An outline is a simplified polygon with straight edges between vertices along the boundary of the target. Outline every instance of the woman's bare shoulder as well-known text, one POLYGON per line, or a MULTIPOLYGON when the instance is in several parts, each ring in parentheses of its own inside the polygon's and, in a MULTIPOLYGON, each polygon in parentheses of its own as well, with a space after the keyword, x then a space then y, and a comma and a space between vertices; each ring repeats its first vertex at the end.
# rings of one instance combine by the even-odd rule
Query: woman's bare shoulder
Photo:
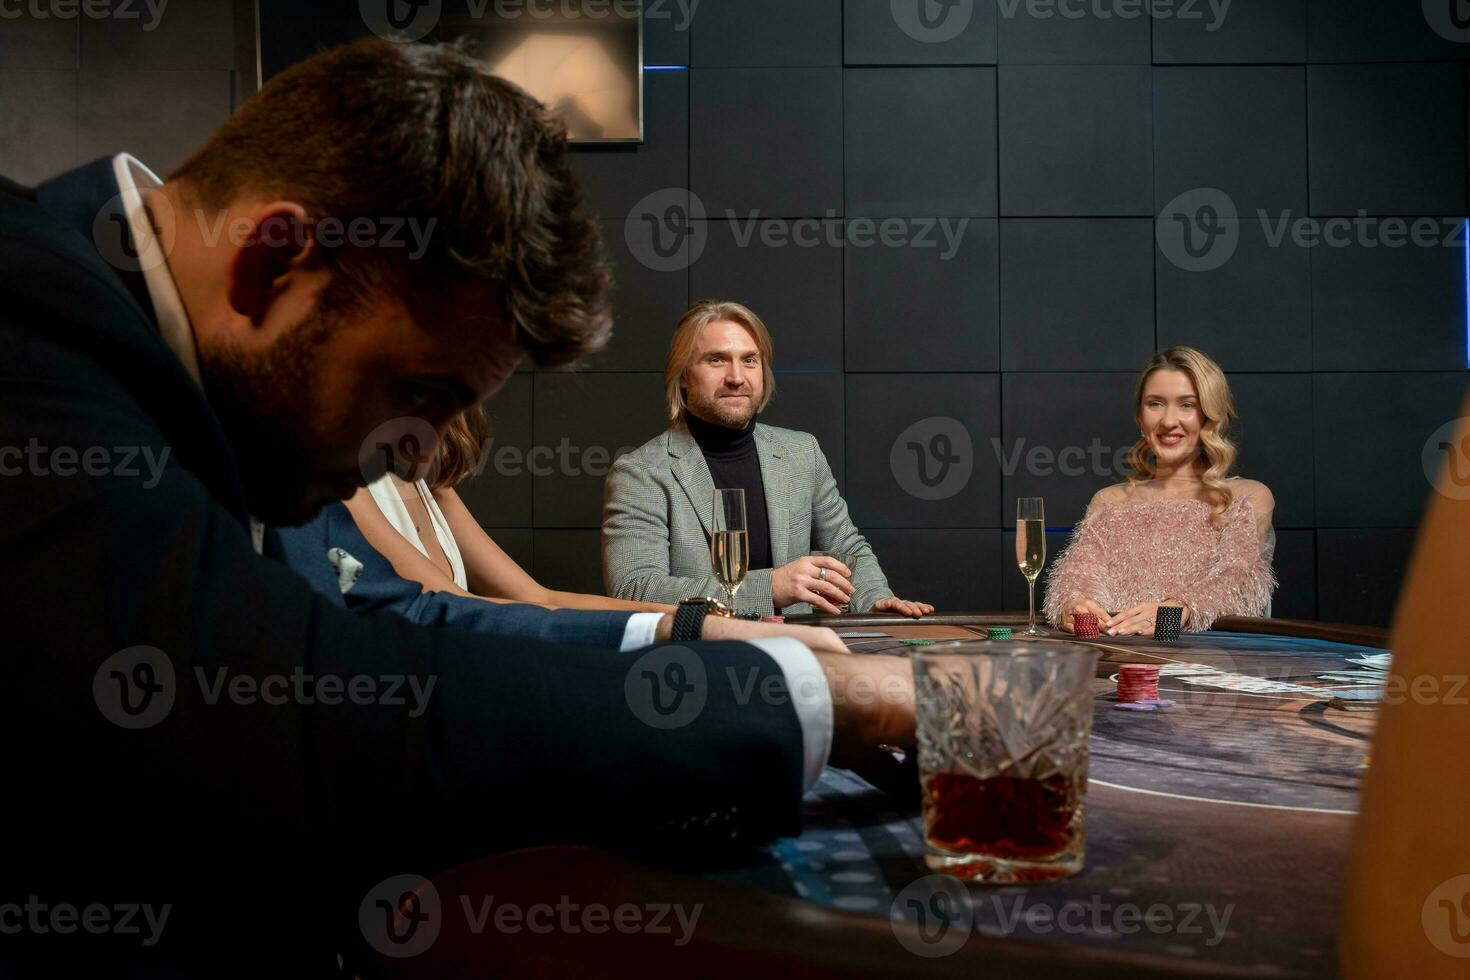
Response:
POLYGON ((1098 491, 1094 498, 1105 503, 1118 503, 1139 499, 1141 495, 1141 485, 1133 484, 1124 481, 1104 488, 1098 491))
POLYGON ((1263 483, 1256 480, 1240 477, 1235 477, 1228 481, 1232 493, 1238 499, 1249 501, 1257 510, 1274 508, 1274 498, 1269 488, 1263 483))
POLYGON ((1095 493, 1088 507, 1088 514, 1094 513, 1103 508, 1139 499, 1137 489, 1125 482, 1112 485, 1101 489, 1095 493))

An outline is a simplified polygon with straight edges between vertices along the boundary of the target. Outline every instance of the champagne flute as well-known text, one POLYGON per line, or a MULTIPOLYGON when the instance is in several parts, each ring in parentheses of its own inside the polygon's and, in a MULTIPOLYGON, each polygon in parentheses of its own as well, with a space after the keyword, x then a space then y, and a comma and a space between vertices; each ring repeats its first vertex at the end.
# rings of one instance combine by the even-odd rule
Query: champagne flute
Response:
POLYGON ((1038 497, 1022 497, 1017 500, 1016 536, 1016 557, 1018 565, 1028 584, 1029 602, 1028 626, 1021 635, 1034 636, 1046 636, 1047 632, 1037 627, 1035 604, 1035 583, 1045 563, 1045 535, 1043 499, 1038 497))
POLYGON ((711 559, 715 577, 725 591, 727 604, 733 612, 735 605, 735 596, 748 574, 749 552, 744 489, 715 489, 711 539, 711 559))

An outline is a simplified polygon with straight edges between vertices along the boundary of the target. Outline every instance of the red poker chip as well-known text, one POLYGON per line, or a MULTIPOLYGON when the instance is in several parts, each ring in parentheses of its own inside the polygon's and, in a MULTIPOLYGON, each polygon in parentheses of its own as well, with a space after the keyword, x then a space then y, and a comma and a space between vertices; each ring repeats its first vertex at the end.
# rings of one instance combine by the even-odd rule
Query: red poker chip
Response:
POLYGON ((1075 613, 1073 619, 1074 631, 1076 636, 1083 638, 1095 637, 1099 635, 1099 624, 1095 614, 1087 613, 1075 613))
POLYGON ((1152 701, 1158 698, 1159 665, 1123 664, 1118 667, 1117 691, 1120 702, 1127 702, 1131 703, 1152 701))

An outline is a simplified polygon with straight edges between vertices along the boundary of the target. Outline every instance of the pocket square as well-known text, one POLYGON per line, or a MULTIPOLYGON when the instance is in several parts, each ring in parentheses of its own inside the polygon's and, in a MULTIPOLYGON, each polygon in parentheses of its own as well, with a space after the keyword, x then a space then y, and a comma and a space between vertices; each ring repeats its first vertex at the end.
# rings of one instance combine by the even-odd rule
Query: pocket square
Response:
POLYGON ((364 567, 362 563, 348 552, 340 548, 334 547, 327 550, 327 557, 337 575, 340 592, 345 595, 351 590, 358 580, 364 567))

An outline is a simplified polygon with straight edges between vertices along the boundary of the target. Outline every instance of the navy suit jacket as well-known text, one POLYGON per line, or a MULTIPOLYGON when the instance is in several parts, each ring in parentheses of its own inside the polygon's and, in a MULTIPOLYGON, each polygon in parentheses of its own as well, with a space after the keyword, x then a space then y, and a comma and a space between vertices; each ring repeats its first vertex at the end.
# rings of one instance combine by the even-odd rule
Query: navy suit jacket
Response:
POLYGON ((315 518, 300 527, 268 529, 265 555, 278 558, 309 581, 313 588, 331 601, 355 612, 391 612, 422 625, 619 649, 631 613, 570 610, 551 611, 532 605, 494 603, 443 592, 424 592, 419 584, 400 577, 388 561, 365 540, 347 508, 338 502, 323 509, 315 518), (362 565, 354 581, 344 593, 338 571, 328 555, 334 549, 343 550, 362 565))
POLYGON ((751 842, 798 831, 803 770, 801 725, 788 698, 747 696, 784 682, 775 661, 746 643, 711 643, 667 650, 683 669, 672 674, 654 656, 417 626, 396 615, 348 613, 284 566, 254 553, 238 468, 221 423, 137 299, 138 276, 103 259, 117 187, 106 160, 31 190, 0 179, 0 626, 5 662, 0 729, 6 743, 6 832, 0 856, 0 902, 141 903, 172 906, 160 943, 145 949, 135 935, 6 935, 0 965, 34 949, 46 964, 98 942, 112 975, 131 957, 186 960, 201 950, 214 970, 309 943, 328 955, 358 931, 357 908, 372 887, 395 874, 427 874, 487 852, 545 842, 581 842, 700 855, 716 842, 751 842), (677 683, 677 725, 649 712, 645 700, 661 678, 677 683), (167 452, 166 463, 153 480, 138 459, 167 452), (420 702, 407 696, 409 679, 431 694, 420 702))

